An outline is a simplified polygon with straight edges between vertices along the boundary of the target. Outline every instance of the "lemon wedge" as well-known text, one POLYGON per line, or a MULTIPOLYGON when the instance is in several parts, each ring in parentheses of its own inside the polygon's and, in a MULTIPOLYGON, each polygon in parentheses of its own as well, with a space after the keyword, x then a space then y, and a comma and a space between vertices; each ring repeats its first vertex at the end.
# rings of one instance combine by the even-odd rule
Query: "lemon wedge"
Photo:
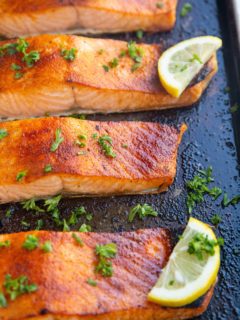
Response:
POLYGON ((208 291, 211 286, 215 283, 220 265, 220 249, 215 235, 210 226, 191 217, 184 232, 174 249, 165 268, 163 269, 157 282, 148 295, 148 300, 154 302, 158 303, 164 306, 177 307, 189 304, 197 299, 208 291), (211 253, 203 250, 199 250, 201 243, 196 239, 201 239, 203 245, 204 244, 206 250, 211 249, 211 253), (208 246, 209 242, 211 243, 210 247, 208 246))
POLYGON ((179 97, 193 79, 199 72, 204 65, 211 57, 222 45, 222 41, 220 38, 212 36, 202 36, 200 37, 192 38, 181 42, 170 48, 165 51, 161 56, 158 63, 158 71, 161 82, 166 91, 170 94, 175 97, 179 97))

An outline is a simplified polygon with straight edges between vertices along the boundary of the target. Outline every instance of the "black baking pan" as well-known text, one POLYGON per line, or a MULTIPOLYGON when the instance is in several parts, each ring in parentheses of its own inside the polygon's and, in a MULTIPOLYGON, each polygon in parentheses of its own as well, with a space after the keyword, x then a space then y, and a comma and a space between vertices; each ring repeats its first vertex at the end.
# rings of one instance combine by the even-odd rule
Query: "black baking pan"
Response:
MULTIPOLYGON (((240 61, 236 22, 233 7, 233 2, 229 0, 190 0, 192 11, 185 17, 180 17, 180 11, 185 1, 179 1, 177 17, 177 23, 173 31, 166 33, 145 34, 141 41, 149 43, 160 43, 166 48, 175 43, 187 38, 203 35, 212 35, 221 37, 223 41, 223 49, 218 53, 219 65, 219 71, 202 97, 200 102, 192 107, 175 110, 109 115, 95 115, 86 117, 92 120, 137 120, 158 122, 176 125, 185 122, 189 128, 184 137, 179 151, 177 173, 175 181, 167 193, 159 195, 124 196, 119 197, 68 199, 62 200, 60 206, 61 216, 67 218, 74 207, 82 205, 95 215, 91 223, 93 232, 131 230, 161 226, 169 228, 174 232, 182 228, 187 222, 189 217, 187 213, 186 200, 187 193, 185 183, 195 175, 198 169, 212 166, 216 185, 220 187, 231 197, 240 193, 240 173, 238 161, 240 157, 240 110, 231 114, 231 106, 240 102, 240 61), (144 221, 136 220, 133 224, 127 223, 127 215, 129 208, 138 203, 149 203, 159 212, 159 216, 155 218, 148 218, 144 221)), ((222 261, 219 279, 214 296, 206 313, 197 319, 202 320, 234 320, 240 319, 240 212, 240 204, 222 209, 220 197, 216 202, 206 197, 206 201, 196 207, 192 215, 197 218, 210 223, 212 214, 217 213, 222 217, 222 222, 216 231, 218 235, 224 237, 225 243, 222 253, 222 261)), ((21 205, 1 205, 0 210, 0 233, 6 233, 30 230, 35 228, 38 219, 42 218, 44 222, 43 229, 58 230, 46 214, 32 214, 22 210, 21 205), (7 218, 5 214, 10 207, 12 214, 11 218, 7 218), (22 221, 28 222, 30 226, 22 225, 22 221)), ((137 40, 135 34, 120 34, 112 36, 103 36, 127 40, 137 40)))

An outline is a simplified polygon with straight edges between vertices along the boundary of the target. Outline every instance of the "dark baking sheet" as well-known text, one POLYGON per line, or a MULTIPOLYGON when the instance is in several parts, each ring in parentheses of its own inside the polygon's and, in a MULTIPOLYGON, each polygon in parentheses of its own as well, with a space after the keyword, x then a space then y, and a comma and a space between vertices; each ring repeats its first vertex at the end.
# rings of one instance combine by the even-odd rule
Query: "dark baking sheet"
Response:
MULTIPOLYGON (((180 0, 178 8, 178 20, 175 28, 172 32, 164 34, 145 34, 142 41, 150 43, 161 43, 167 47, 185 38, 208 34, 222 37, 224 41, 224 48, 218 53, 219 63, 219 71, 199 103, 191 108, 158 112, 148 112, 102 116, 101 115, 89 116, 88 119, 99 120, 139 120, 166 123, 177 125, 184 121, 190 127, 184 136, 179 152, 177 176, 175 182, 167 193, 159 195, 128 196, 104 198, 95 198, 67 199, 62 201, 60 207, 62 217, 68 217, 72 209, 77 206, 82 205, 95 215, 91 224, 94 231, 118 231, 161 226, 170 228, 174 232, 187 222, 188 216, 185 203, 186 197, 185 181, 192 178, 198 169, 212 165, 215 184, 219 186, 231 196, 240 193, 239 167, 237 157, 237 152, 240 157, 240 110, 233 114, 228 110, 235 102, 240 103, 240 83, 239 79, 240 71, 239 54, 231 1, 215 0, 188 1, 194 6, 192 12, 185 18, 180 17, 180 10, 185 1, 180 0), (145 221, 137 221, 133 224, 127 223, 127 213, 129 208, 138 203, 150 203, 159 213, 159 217, 146 219, 145 221), (230 87, 230 92, 225 92, 225 87, 230 87)), ((192 215, 208 223, 214 213, 220 214, 223 220, 218 229, 217 233, 225 238, 225 245, 222 251, 222 264, 218 283, 214 296, 207 312, 197 319, 206 320, 240 319, 240 277, 239 273, 240 261, 240 222, 239 205, 235 207, 231 206, 223 209, 220 203, 220 199, 214 202, 208 199, 196 208, 192 215)), ((56 228, 47 217, 47 214, 35 215, 23 211, 19 205, 5 205, 0 207, 0 232, 4 233, 35 229, 37 219, 43 218, 45 222, 44 228, 51 230, 56 228), (5 213, 9 207, 13 210, 12 218, 6 218, 5 213), (29 222, 31 227, 24 227, 20 224, 22 220, 29 222)), ((136 39, 134 34, 112 36, 117 39, 136 39)))

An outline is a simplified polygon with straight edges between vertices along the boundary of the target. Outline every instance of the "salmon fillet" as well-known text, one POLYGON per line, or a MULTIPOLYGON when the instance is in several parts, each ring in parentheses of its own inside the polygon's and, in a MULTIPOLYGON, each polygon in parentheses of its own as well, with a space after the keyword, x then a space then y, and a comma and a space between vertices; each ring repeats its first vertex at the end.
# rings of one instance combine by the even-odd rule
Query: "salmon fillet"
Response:
POLYGON ((68 32, 97 33, 110 33, 134 31, 140 29, 146 31, 164 31, 172 29, 175 23, 177 0, 162 0, 160 6, 156 0, 114 0, 110 1, 106 0, 43 0, 0 0, 0 13, 1 17, 0 24, 0 34, 10 38, 26 35, 32 35, 44 33, 68 32))
POLYGON ((213 288, 195 304, 179 308, 165 308, 146 300, 147 294, 155 283, 161 270, 167 262, 171 251, 171 245, 170 232, 165 229, 149 229, 132 232, 125 232, 116 234, 110 233, 76 233, 83 242, 83 247, 79 246, 73 237, 71 232, 67 233, 42 231, 25 232, 13 234, 0 235, 0 241, 11 240, 10 248, 1 248, 0 261, 0 282, 2 286, 6 274, 10 274, 14 278, 24 275, 28 277, 29 282, 37 285, 37 290, 32 293, 24 294, 8 304, 7 308, 0 308, 0 320, 7 320, 39 319, 56 320, 69 319, 74 320, 81 319, 88 320, 92 319, 107 320, 117 319, 126 320, 153 320, 186 319, 194 317, 205 311, 212 297, 213 288), (112 259, 113 269, 113 276, 107 278, 95 272, 95 267, 98 261, 95 252, 96 244, 116 243, 118 251, 116 258, 112 259), (45 254, 39 247, 31 252, 21 248, 28 234, 38 236, 40 244, 51 240, 53 251, 45 254), (94 279, 98 282, 96 288, 87 283, 87 279, 94 279))
MULTIPOLYGON (((119 57, 122 52, 127 52, 127 42, 105 39, 93 39, 81 37, 64 35, 57 36, 51 35, 44 35, 27 39, 29 46, 27 52, 36 51, 40 52, 40 58, 30 69, 22 60, 21 53, 11 54, 3 54, 0 58, 0 117, 17 118, 43 116, 47 113, 54 114, 62 114, 67 112, 94 113, 127 112, 146 110, 171 108, 191 105, 198 100, 217 70, 217 62, 215 54, 206 65, 203 77, 187 88, 180 98, 175 98, 168 94, 160 83, 157 68, 158 60, 162 51, 158 45, 141 45, 137 46, 144 52, 142 62, 137 70, 131 72, 134 62, 127 54, 119 60, 118 65, 107 72, 103 69, 108 63, 119 57), (70 51, 73 47, 77 49, 75 61, 66 61, 61 52, 62 48, 70 51), (15 79, 16 72, 12 70, 12 64, 16 64, 21 68, 22 78, 15 79)), ((0 42, 0 48, 9 43, 16 43, 16 39, 9 42, 0 42)))
MULTIPOLYGON (((40 118, 0 123, 0 133, 5 132, 7 136, 0 140, 0 203, 19 201, 25 199, 46 197, 61 193, 68 195, 102 195, 123 194, 156 193, 166 190, 168 186, 172 184, 176 173, 176 162, 178 146, 187 125, 182 125, 180 129, 154 123, 134 122, 101 122, 87 121, 70 118, 40 118), (111 157, 104 153, 104 149, 100 143, 106 134, 112 141, 112 147, 115 157, 111 157), (56 131, 60 131, 62 141, 54 152, 52 148, 56 140, 56 131), (51 171, 45 172, 45 167, 51 165, 51 171), (85 136, 84 140, 79 139, 78 136, 85 136), (22 178, 17 176, 26 173, 22 178)), ((109 142, 105 140, 104 143, 110 146, 109 142)))

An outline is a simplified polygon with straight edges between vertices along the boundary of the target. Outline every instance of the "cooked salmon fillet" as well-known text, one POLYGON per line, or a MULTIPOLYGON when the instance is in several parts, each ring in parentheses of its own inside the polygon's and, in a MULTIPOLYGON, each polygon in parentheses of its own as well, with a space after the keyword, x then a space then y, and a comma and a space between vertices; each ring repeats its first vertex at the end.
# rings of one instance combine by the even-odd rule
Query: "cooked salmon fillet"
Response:
MULTIPOLYGON (((137 69, 133 73, 132 68, 135 64, 128 54, 120 58, 121 53, 128 50, 127 42, 105 39, 93 39, 81 37, 64 35, 43 35, 27 39, 29 46, 27 53, 34 51, 40 52, 40 58, 30 69, 22 59, 22 53, 9 54, 3 50, 0 59, 0 117, 20 118, 38 116, 43 116, 47 113, 60 114, 68 112, 93 113, 127 112, 145 110, 171 108, 191 105, 199 99, 211 79, 217 70, 216 56, 212 57, 206 65, 203 77, 187 88, 180 98, 175 98, 168 94, 161 85, 158 75, 157 66, 162 50, 158 45, 138 45, 137 48, 141 48, 143 55, 142 61, 137 69), (62 55, 62 50, 70 50, 77 49, 76 56, 73 61, 66 60, 62 55), (11 69, 16 65, 21 68, 19 72, 11 69), (20 72, 22 77, 16 80, 15 75, 20 72), (115 66, 106 70, 110 62, 115 66)), ((9 43, 14 44, 16 40, 9 42, 0 42, 0 48, 9 43)))
POLYGON ((110 33, 134 31, 140 29, 146 31, 164 31, 172 29, 175 23, 177 0, 164 0, 160 1, 152 0, 93 0, 31 0, 0 0, 0 13, 1 17, 0 24, 0 34, 10 38, 26 35, 32 35, 44 33, 68 32, 97 33, 110 33))
POLYGON ((188 319, 196 316, 204 312, 210 301, 213 292, 213 288, 199 301, 192 305, 179 308, 168 308, 146 301, 147 294, 155 283, 161 270, 167 262, 171 251, 171 244, 170 233, 165 229, 150 229, 133 232, 125 232, 117 234, 109 233, 75 233, 83 242, 83 247, 79 246, 71 233, 41 231, 25 232, 13 234, 0 235, 0 241, 10 240, 11 244, 9 248, 0 248, 0 283, 3 284, 6 274, 10 274, 14 278, 24 275, 28 277, 29 283, 37 284, 37 291, 21 295, 13 301, 9 301, 7 294, 8 305, 6 308, 0 308, 0 320, 46 319, 57 320, 68 319, 75 320, 79 319, 90 320, 96 319, 113 320, 119 319, 124 320, 151 320, 188 319), (95 251, 96 244, 116 243, 118 252, 117 256, 111 260, 113 265, 113 276, 106 278, 94 271, 98 261, 95 251), (28 234, 38 236, 40 246, 47 241, 51 241, 53 251, 45 254, 40 248, 31 251, 21 248, 28 234), (97 286, 92 286, 87 283, 88 278, 97 281, 97 286))
POLYGON ((70 118, 43 118, 5 122, 0 122, 0 133, 6 133, 0 141, 0 203, 29 199, 33 197, 41 198, 61 193, 75 195, 98 195, 156 193, 163 191, 173 182, 176 172, 176 162, 178 146, 187 127, 183 124, 180 129, 155 123, 133 122, 98 122, 81 120, 70 118), (61 141, 56 150, 52 150, 58 140, 56 136, 57 132, 61 141), (45 172, 45 167, 51 165, 51 171, 45 172), (105 149, 110 147, 112 152, 105 153, 105 149))

